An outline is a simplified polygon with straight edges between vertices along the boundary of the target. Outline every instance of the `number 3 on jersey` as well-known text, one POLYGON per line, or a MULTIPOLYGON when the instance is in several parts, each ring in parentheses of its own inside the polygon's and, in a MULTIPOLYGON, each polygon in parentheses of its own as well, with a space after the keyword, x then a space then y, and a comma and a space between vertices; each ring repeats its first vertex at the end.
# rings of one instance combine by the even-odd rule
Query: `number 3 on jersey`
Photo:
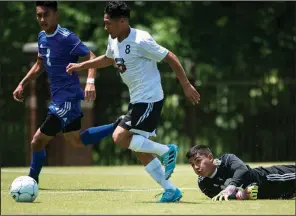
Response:
POLYGON ((50 66, 51 66, 50 57, 50 50, 51 49, 47 48, 47 52, 46 56, 47 60, 47 65, 50 66))

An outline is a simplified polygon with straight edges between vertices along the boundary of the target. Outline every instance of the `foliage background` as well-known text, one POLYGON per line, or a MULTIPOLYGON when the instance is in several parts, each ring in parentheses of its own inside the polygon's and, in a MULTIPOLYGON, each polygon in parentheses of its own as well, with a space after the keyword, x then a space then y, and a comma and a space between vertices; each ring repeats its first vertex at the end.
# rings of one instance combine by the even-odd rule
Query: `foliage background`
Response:
MULTIPOLYGON (((159 64, 166 99, 156 140, 163 143, 177 143, 181 148, 179 163, 186 161, 184 156, 188 148, 197 143, 208 144, 216 155, 231 152, 247 161, 282 161, 295 160, 296 126, 296 53, 295 48, 296 36, 296 2, 144 2, 128 2, 132 10, 130 22, 132 27, 149 31, 158 43, 171 50, 179 57, 190 79, 201 94, 201 103, 197 106, 192 106, 186 99, 173 71, 164 63, 159 64)), ((24 165, 24 144, 29 125, 26 121, 26 110, 23 105, 13 101, 12 92, 28 70, 28 57, 21 51, 25 42, 35 42, 40 29, 35 19, 35 5, 31 2, 0 2, 0 42, 1 52, 0 57, 1 157, 1 165, 7 166, 24 165)), ((75 32, 84 41, 92 41, 97 45, 96 55, 105 54, 107 35, 103 28, 103 11, 105 2, 60 2, 60 24, 75 32)), ((99 71, 96 82, 97 98, 95 105, 95 121, 97 125, 110 122, 127 110, 128 100, 128 91, 113 68, 107 68, 99 71)), ((93 157, 95 164, 128 164, 139 163, 134 155, 115 146, 110 138, 94 146, 93 157)), ((49 97, 46 89, 38 93, 39 98, 49 97)), ((46 109, 46 103, 41 100, 39 109, 46 109)))

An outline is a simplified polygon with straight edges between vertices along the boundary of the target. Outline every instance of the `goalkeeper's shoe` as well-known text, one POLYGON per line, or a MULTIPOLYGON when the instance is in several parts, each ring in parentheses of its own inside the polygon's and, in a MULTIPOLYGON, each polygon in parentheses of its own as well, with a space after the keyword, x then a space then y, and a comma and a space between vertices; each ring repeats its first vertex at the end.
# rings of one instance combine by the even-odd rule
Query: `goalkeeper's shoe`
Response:
POLYGON ((165 190, 165 191, 162 195, 161 199, 156 203, 165 203, 178 202, 182 197, 182 193, 178 188, 174 189, 176 190, 170 189, 165 190))
POLYGON ((160 158, 165 167, 165 179, 168 180, 171 176, 174 171, 176 164, 178 153, 179 148, 175 145, 174 144, 170 144, 169 146, 168 144, 169 150, 165 154, 160 157, 162 158, 160 158))

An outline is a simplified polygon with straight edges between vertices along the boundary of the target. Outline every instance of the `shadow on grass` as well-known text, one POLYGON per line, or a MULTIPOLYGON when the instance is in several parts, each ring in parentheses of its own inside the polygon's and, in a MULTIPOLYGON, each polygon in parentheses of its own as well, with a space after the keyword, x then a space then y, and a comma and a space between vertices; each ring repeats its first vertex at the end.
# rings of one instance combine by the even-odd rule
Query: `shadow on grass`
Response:
MULTIPOLYGON (((160 203, 163 204, 195 204, 193 205, 200 204, 210 204, 212 203, 200 202, 194 202, 182 201, 178 201, 180 202, 168 203, 160 203)), ((140 202, 135 202, 138 203, 148 203, 153 204, 153 203, 157 204, 161 204, 159 203, 154 202, 156 201, 142 201, 140 202)))
POLYGON ((38 201, 34 201, 32 202, 16 202, 21 204, 23 205, 30 204, 38 204, 43 202, 38 201))

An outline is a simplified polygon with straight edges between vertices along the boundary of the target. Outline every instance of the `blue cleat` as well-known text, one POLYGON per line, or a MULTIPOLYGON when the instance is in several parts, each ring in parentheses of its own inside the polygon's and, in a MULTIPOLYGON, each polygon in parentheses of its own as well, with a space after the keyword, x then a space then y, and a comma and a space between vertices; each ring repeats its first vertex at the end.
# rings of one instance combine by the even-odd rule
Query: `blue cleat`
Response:
POLYGON ((176 190, 170 189, 165 190, 165 191, 162 195, 161 199, 156 203, 167 203, 178 202, 182 197, 182 193, 177 187, 176 190))
POLYGON ((160 158, 165 167, 165 179, 168 180, 171 176, 175 168, 177 159, 178 152, 179 148, 176 145, 172 144, 167 146, 169 147, 169 150, 165 154, 160 157, 162 158, 160 158))

